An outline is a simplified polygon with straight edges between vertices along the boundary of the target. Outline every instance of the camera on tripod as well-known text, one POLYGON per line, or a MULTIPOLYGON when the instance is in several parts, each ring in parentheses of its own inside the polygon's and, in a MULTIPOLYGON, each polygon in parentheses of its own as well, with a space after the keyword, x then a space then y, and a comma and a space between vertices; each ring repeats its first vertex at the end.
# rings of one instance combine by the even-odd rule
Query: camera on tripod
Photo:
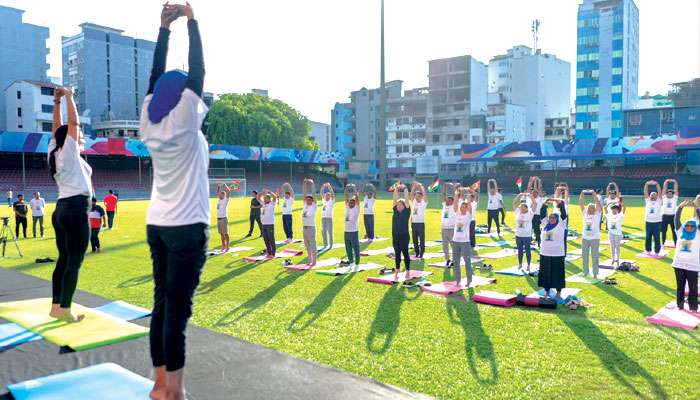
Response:
POLYGON ((9 225, 9 222, 10 218, 8 217, 0 217, 0 218, 2 221, 3 226, 5 226, 9 225))

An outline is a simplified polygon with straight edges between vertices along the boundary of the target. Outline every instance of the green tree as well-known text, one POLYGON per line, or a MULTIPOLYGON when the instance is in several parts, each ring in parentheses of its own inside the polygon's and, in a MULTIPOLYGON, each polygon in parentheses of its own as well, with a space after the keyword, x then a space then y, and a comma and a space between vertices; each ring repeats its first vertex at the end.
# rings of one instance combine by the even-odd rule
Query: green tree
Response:
POLYGON ((225 94, 220 96, 219 100, 213 103, 208 114, 208 133, 210 142, 218 144, 228 144, 313 150, 318 150, 318 144, 310 138, 311 126, 309 120, 298 111, 282 101, 268 98, 255 94, 225 94))

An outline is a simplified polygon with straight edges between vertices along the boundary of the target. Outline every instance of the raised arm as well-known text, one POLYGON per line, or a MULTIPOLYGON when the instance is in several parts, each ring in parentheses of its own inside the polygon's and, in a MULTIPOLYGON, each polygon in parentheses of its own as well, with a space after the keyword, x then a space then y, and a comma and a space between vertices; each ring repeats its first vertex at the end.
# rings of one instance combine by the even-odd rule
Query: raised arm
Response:
POLYGON ((463 194, 463 191, 461 187, 457 186, 456 185, 454 192, 453 210, 454 208, 455 212, 457 212, 459 208, 463 194))
POLYGON ((62 89, 64 93, 66 99, 67 111, 67 116, 68 134, 77 142, 79 138, 79 130, 80 126, 78 112, 74 102, 73 95, 73 91, 71 87, 67 87, 62 89))
POLYGON ((596 211, 602 214, 603 207, 600 201, 600 196, 598 196, 597 193, 594 197, 595 199, 596 211))
POLYGON ((302 196, 304 201, 306 200, 307 194, 307 184, 309 180, 305 178, 302 183, 302 196))
POLYGON ((331 184, 327 182, 324 185, 330 194, 333 199, 334 199, 334 192, 333 188, 331 184))
POLYGON ((349 190, 351 188, 351 184, 347 184, 344 188, 343 195, 344 193, 344 199, 346 204, 348 203, 350 199, 349 190))
POLYGON ((519 208, 521 202, 520 199, 523 194, 521 193, 515 195, 512 204, 514 212, 515 211, 519 208))
POLYGON ((62 120, 61 109, 61 98, 63 95, 63 91, 58 88, 54 88, 54 101, 53 116, 52 135, 55 135, 56 130, 63 124, 62 120))
POLYGON ((153 93, 156 82, 165 71, 167 57, 169 36, 170 34, 170 24, 178 18, 181 14, 181 10, 177 7, 166 2, 163 6, 161 13, 161 27, 160 27, 157 41, 154 52, 153 62, 147 95, 153 93))
POLYGON ((187 23, 189 38, 189 52, 188 57, 189 69, 186 87, 190 89, 200 97, 202 96, 205 71, 203 57, 202 44, 197 22, 194 18, 194 13, 190 4, 187 2, 183 8, 184 14, 188 19, 187 23))
POLYGON ((411 184, 409 194, 408 200, 412 202, 414 200, 417 187, 417 182, 415 182, 411 184))
POLYGON ((285 182, 287 183, 283 184, 283 187, 286 187, 288 192, 290 193, 292 199, 296 198, 295 197, 295 193, 292 186, 289 182, 285 182))
POLYGON ((399 191, 401 187, 401 185, 396 185, 395 184, 394 189, 392 192, 392 196, 393 206, 396 206, 399 196, 399 191))
POLYGON ((561 200, 558 202, 558 206, 560 211, 560 217, 561 217, 560 221, 566 220, 568 217, 566 210, 566 205, 565 207, 566 202, 563 200, 561 200))
POLYGON ((443 186, 442 184, 442 198, 443 203, 446 203, 447 202, 448 192, 448 187, 451 188, 455 187, 450 182, 446 182, 443 186))
POLYGON ((278 198, 279 198, 276 194, 271 192, 271 191, 267 190, 269 191, 267 191, 271 197, 271 201, 273 202, 277 202, 278 198))
POLYGON ((681 219, 683 208, 687 206, 690 206, 695 208, 695 204, 691 201, 687 200, 678 205, 675 215, 674 220, 675 231, 681 228, 682 227, 682 223, 681 219))
POLYGON ((588 190, 582 190, 580 194, 579 202, 580 208, 582 212, 585 210, 585 204, 584 206, 585 200, 585 195, 587 191, 588 190))

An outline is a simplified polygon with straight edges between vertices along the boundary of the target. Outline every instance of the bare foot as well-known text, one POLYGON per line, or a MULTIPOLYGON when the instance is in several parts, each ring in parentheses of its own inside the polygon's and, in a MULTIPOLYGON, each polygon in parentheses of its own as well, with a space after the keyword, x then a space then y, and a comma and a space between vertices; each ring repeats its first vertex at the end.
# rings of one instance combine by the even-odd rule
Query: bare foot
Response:
POLYGON ((155 381, 154 386, 150 393, 149 392, 149 397, 154 400, 165 400, 167 395, 167 376, 165 366, 162 366, 154 368, 155 374, 155 381))
POLYGON ((58 317, 60 310, 60 305, 58 304, 52 304, 51 309, 49 315, 54 318, 58 318, 58 317))
POLYGON ((72 313, 70 308, 59 308, 58 312, 54 315, 50 315, 59 320, 67 322, 79 322, 83 320, 85 316, 84 314, 79 314, 75 315, 72 313))

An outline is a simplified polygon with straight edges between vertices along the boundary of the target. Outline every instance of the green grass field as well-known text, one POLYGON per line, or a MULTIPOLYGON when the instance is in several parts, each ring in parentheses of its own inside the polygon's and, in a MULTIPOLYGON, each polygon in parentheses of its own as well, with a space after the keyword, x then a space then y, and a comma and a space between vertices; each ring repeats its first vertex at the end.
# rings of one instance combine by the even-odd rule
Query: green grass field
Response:
MULTIPOLYGON (((195 300, 194 324, 307 359, 439 398, 464 399, 512 399, 551 398, 580 399, 700 398, 700 334, 648 325, 644 320, 675 297, 675 283, 669 257, 661 261, 641 260, 641 273, 617 273, 618 286, 574 284, 568 286, 584 288, 580 296, 595 306, 586 309, 546 311, 516 307, 502 308, 478 304, 468 300, 473 291, 451 300, 422 293, 418 290, 367 283, 365 278, 376 271, 332 278, 314 273, 285 272, 279 259, 260 264, 247 264, 238 257, 223 255, 208 259, 195 300)), ((145 201, 125 201, 120 204, 115 230, 101 234, 103 253, 95 255, 88 254, 81 270, 79 289, 150 308, 153 299, 149 254, 145 239, 145 201)), ((45 240, 21 240, 25 258, 0 259, 2 265, 49 280, 54 265, 34 264, 35 257, 57 256, 50 227, 45 240)), ((248 199, 234 199, 229 209, 232 244, 263 249, 262 239, 240 240, 248 230, 248 199)), ((526 293, 536 289, 536 279, 496 275, 499 282, 484 289, 510 293, 519 288, 526 293)), ((643 209, 631 199, 625 223, 626 233, 643 233, 643 209)), ((381 237, 390 235, 390 200, 381 200, 376 204, 377 232, 381 237)), ((434 196, 427 217, 427 240, 439 240, 439 200, 434 196)), ((335 207, 335 238, 342 242, 344 204, 335 207)), ((643 249, 643 241, 636 240, 623 245, 623 258, 630 258, 643 249)), ((571 227, 580 231, 581 216, 577 206, 571 204, 571 227)), ((451 272, 430 268, 433 282, 451 278, 451 272)), ((515 256, 492 262, 496 269, 518 264, 515 256)), ((301 237, 300 213, 301 201, 296 201, 295 235, 301 237)), ((581 260, 566 264, 569 275, 581 272, 581 260)), ((210 248, 221 244, 213 224, 210 248)), ((343 248, 325 253, 324 257, 344 257, 343 248)), ((391 265, 386 256, 374 256, 368 260, 391 265)), ((479 210, 477 223, 486 223, 485 211, 479 210)), ((391 242, 377 242, 369 248, 387 247, 391 242)), ((276 238, 283 239, 280 215, 276 238)), ((512 211, 506 219, 512 224, 512 211)))

